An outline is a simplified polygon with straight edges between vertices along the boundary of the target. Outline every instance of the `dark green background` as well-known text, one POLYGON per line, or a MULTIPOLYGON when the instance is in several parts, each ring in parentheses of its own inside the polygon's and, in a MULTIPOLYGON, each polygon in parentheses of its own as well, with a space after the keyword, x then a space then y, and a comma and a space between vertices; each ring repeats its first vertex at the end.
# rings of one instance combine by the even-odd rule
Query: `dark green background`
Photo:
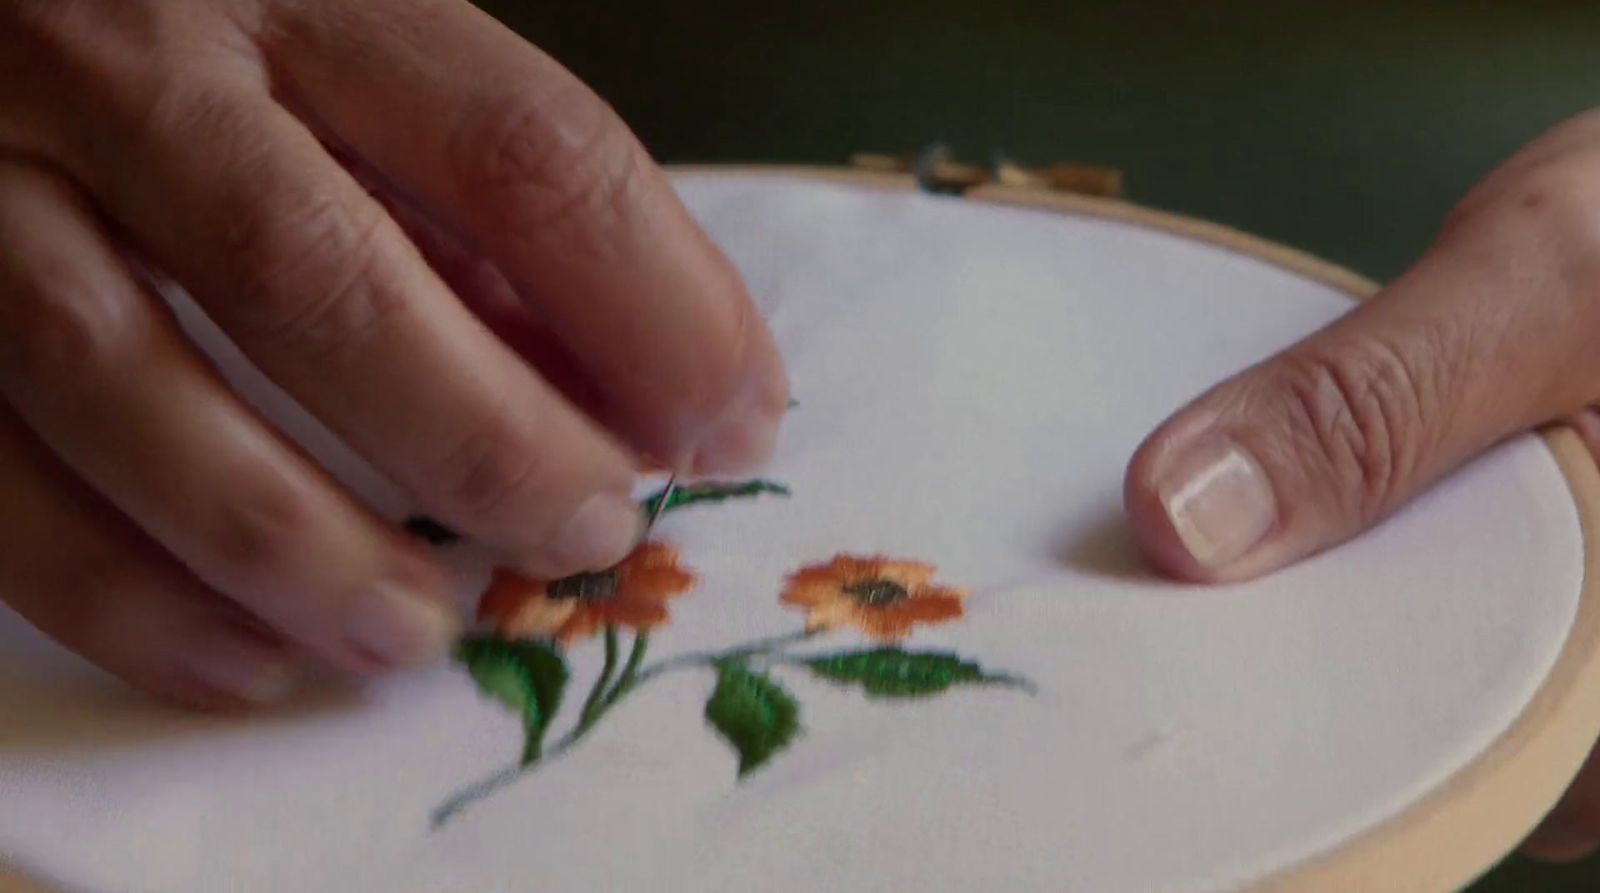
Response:
MULTIPOLYGON (((1130 199, 1230 224, 1303 248, 1381 279, 1395 275, 1425 246, 1440 218, 1468 187, 1520 144, 1563 117, 1600 102, 1600 3, 1369 2, 1024 2, 1020 0, 819 0, 751 3, 481 0, 485 6, 569 65, 610 100, 663 161, 770 161, 840 163, 854 151, 905 152, 937 139, 980 162, 998 151, 1029 163, 1069 159, 1117 165, 1127 173, 1130 199)), ((1600 864, 1551 869, 1513 859, 1474 889, 1474 893, 1600 890, 1600 864)))

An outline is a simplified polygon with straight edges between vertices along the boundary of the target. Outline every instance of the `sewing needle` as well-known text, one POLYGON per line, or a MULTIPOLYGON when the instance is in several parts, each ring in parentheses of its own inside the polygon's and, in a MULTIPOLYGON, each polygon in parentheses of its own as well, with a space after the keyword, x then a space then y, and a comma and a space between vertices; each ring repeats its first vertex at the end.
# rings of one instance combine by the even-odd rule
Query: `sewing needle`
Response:
MULTIPOLYGON (((655 505, 633 549, 629 551, 630 556, 647 542, 649 535, 656 522, 664 512, 676 488, 677 474, 673 473, 669 478, 667 483, 655 505)), ((602 573, 613 573, 627 561, 626 557, 602 573)))
POLYGON ((646 540, 656 523, 667 507, 675 491, 677 483, 677 475, 674 471, 669 478, 647 521, 640 538, 641 544, 646 540))

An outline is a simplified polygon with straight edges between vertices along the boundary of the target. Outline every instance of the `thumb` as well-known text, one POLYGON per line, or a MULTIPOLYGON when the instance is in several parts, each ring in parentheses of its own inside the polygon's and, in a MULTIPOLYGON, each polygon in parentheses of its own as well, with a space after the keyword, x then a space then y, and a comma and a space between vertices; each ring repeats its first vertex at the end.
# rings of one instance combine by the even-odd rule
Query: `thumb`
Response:
POLYGON ((1214 388, 1159 427, 1138 449, 1128 470, 1124 495, 1128 514, 1145 551, 1163 571, 1185 579, 1218 581, 1248 578, 1280 567, 1359 533, 1468 459, 1506 436, 1575 411, 1591 398, 1578 383, 1595 381, 1576 334, 1593 330, 1594 316, 1548 238, 1531 245, 1492 220, 1444 241, 1402 278, 1356 310, 1286 351, 1214 388))

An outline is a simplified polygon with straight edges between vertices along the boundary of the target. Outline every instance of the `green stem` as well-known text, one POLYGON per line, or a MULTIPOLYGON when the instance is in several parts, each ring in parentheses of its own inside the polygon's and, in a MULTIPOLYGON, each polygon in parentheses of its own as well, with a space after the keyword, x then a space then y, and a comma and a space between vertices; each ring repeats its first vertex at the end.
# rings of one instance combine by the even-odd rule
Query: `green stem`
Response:
POLYGON ((720 651, 684 654, 644 668, 643 663, 648 645, 648 632, 642 631, 636 636, 626 663, 614 686, 604 695, 599 694, 615 667, 618 645, 615 627, 607 627, 605 668, 587 700, 579 722, 560 739, 547 749, 539 762, 527 765, 513 764, 460 791, 434 812, 433 821, 435 827, 441 826, 467 807, 514 782, 533 769, 559 758, 580 741, 609 709, 631 692, 657 676, 679 669, 694 667, 714 667, 721 662, 761 655, 771 655, 782 658, 783 648, 811 639, 818 632, 809 630, 759 640, 720 651))
POLYGON ((787 486, 771 481, 755 479, 736 483, 705 482, 676 487, 669 496, 664 487, 640 503, 641 510, 647 518, 655 515, 658 506, 665 497, 667 501, 661 512, 670 512, 696 504, 716 502, 765 494, 787 496, 791 494, 787 486))
POLYGON ((804 630, 798 632, 759 640, 720 651, 697 652, 680 655, 643 669, 638 675, 635 685, 640 685, 661 674, 690 667, 713 666, 723 661, 771 653, 812 638, 818 631, 804 630))
POLYGON ((434 811, 431 817, 432 826, 436 829, 441 827, 467 807, 485 798, 522 777, 532 766, 519 762, 510 765, 458 791, 434 811))
POLYGON ((648 647, 649 637, 649 630, 640 630, 636 635, 626 663, 616 684, 604 700, 602 711, 608 709, 624 696, 630 692, 637 683, 637 677, 648 647))
POLYGON ((588 727, 596 721, 603 710, 604 695, 615 671, 619 647, 617 628, 613 625, 608 625, 604 632, 604 646, 605 652, 603 668, 590 691, 580 712, 579 727, 588 727))

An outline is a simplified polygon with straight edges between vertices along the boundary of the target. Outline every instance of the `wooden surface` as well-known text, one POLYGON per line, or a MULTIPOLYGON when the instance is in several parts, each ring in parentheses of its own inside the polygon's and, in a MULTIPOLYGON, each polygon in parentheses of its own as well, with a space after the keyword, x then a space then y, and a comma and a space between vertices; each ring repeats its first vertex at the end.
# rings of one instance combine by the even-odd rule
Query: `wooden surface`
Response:
MULTIPOLYGON (((1572 490, 1585 536, 1585 583, 1574 625, 1551 673, 1511 728, 1469 765, 1414 805, 1342 846, 1248 887, 1245 893, 1455 893, 1513 849, 1565 790, 1600 733, 1600 546, 1593 533, 1600 528, 1600 470, 1575 432, 1557 427, 1542 434, 1572 490)), ((1257 258, 1323 283, 1361 300, 1376 292, 1377 285, 1365 277, 1302 252, 1230 228, 1116 200, 1002 186, 986 186, 970 191, 965 199, 1034 208, 1120 221, 1178 235, 1257 258)), ((916 188, 910 176, 807 167, 678 166, 673 171, 727 175, 778 174, 865 187, 906 191, 916 188)), ((57 893, 19 875, 0 875, 0 893, 57 893)))

